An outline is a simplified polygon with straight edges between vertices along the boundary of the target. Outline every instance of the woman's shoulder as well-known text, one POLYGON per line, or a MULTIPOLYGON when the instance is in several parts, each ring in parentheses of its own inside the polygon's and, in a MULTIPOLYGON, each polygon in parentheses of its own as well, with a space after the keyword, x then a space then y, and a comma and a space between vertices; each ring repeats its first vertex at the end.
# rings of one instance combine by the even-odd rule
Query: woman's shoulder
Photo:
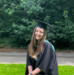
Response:
POLYGON ((55 52, 55 49, 52 43, 47 40, 44 40, 44 44, 48 46, 51 46, 55 52))
POLYGON ((44 43, 48 45, 52 45, 52 43, 47 40, 44 40, 44 43))

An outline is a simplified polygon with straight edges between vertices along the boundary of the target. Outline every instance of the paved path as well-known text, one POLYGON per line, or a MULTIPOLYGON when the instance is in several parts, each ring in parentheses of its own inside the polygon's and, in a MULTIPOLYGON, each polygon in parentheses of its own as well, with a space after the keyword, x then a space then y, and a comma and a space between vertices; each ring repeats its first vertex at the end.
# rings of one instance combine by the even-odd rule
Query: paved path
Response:
POLYGON ((59 66, 60 65, 74 65, 74 53, 70 53, 62 52, 57 52, 56 55, 57 53, 57 58, 59 66))
MULTIPOLYGON (((13 52, 11 53, 0 53, 0 63, 22 63, 22 64, 26 63, 26 57, 27 53, 21 53, 13 52)), ((70 53, 62 52, 56 52, 58 64, 61 65, 74 65, 74 53, 70 53)))

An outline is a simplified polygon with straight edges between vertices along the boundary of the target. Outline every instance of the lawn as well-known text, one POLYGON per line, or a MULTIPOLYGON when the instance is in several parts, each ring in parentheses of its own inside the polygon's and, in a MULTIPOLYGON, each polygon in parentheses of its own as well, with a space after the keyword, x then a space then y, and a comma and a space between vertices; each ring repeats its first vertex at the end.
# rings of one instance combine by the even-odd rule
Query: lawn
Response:
POLYGON ((25 75, 25 69, 26 65, 24 64, 0 64, 0 75, 25 75))
POLYGON ((59 68, 59 75, 74 75, 74 66, 68 66, 70 65, 62 66, 59 65, 58 70, 59 68))
MULTIPOLYGON (((0 64, 0 75, 25 75, 25 72, 26 64, 0 64)), ((58 67, 59 71, 59 75, 74 75, 74 66, 61 66, 59 65, 58 67)))

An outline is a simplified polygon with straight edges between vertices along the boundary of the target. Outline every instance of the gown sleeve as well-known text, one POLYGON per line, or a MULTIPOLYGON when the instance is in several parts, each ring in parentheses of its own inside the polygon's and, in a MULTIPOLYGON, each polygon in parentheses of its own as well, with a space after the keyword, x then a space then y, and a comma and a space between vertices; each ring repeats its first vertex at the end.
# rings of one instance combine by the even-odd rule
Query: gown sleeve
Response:
POLYGON ((28 44, 27 53, 26 65, 25 75, 28 75, 29 71, 28 73, 28 67, 29 65, 33 66, 32 63, 32 59, 29 55, 29 46, 28 44))
POLYGON ((32 59, 29 55, 29 47, 28 45, 27 52, 27 66, 31 65, 32 67, 32 59))
MULTIPOLYGON (((39 68, 45 73, 47 73, 49 71, 51 63, 53 59, 53 55, 54 57, 53 53, 55 52, 52 48, 52 46, 48 44, 44 49, 42 58, 39 64, 38 68, 39 68)), ((52 64, 52 66, 53 66, 53 65, 52 64)))

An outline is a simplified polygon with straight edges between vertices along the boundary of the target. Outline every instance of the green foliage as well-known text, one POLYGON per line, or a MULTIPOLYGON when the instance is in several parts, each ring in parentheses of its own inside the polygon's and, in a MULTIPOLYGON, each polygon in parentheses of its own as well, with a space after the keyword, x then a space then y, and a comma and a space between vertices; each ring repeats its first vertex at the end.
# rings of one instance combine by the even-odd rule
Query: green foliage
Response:
POLYGON ((39 11, 41 11, 42 13, 43 9, 40 5, 41 4, 41 0, 25 0, 20 3, 20 8, 21 8, 29 15, 33 13, 35 13, 39 11))
POLYGON ((49 0, 51 1, 47 0, 0 0, 0 38, 4 38, 5 37, 9 39, 9 42, 11 42, 12 46, 16 46, 20 47, 21 46, 25 46, 23 45, 27 46, 27 43, 28 45, 31 39, 32 34, 36 24, 32 19, 37 19, 42 20, 51 24, 53 32, 54 33, 49 33, 47 29, 47 39, 51 42, 56 46, 65 47, 73 47, 72 45, 74 42, 74 3, 73 5, 74 1, 72 0, 49 0))
POLYGON ((27 41, 31 39, 31 36, 35 26, 35 22, 30 23, 32 22, 27 20, 29 19, 22 18, 24 19, 21 20, 25 23, 26 22, 28 24, 22 25, 23 24, 18 25, 13 23, 12 28, 13 26, 14 32, 17 36, 15 37, 19 37, 21 39, 25 39, 27 41))

